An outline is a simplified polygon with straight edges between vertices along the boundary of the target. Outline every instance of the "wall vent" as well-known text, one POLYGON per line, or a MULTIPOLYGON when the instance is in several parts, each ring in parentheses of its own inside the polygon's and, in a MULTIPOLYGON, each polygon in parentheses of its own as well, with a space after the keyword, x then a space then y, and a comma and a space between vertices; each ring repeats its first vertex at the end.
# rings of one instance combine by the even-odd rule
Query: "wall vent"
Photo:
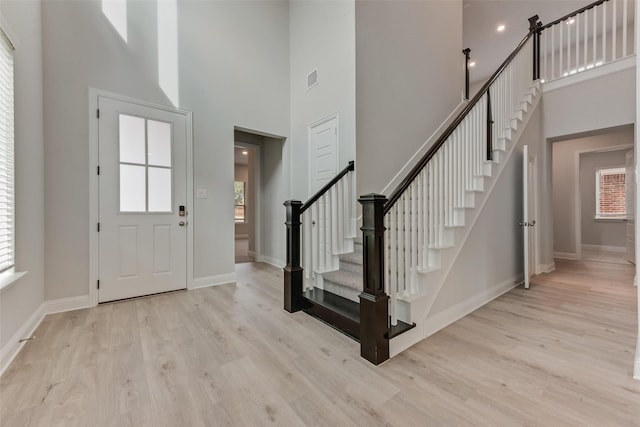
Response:
POLYGON ((315 69, 308 75, 307 80, 307 89, 310 89, 318 84, 318 71, 319 70, 315 69))

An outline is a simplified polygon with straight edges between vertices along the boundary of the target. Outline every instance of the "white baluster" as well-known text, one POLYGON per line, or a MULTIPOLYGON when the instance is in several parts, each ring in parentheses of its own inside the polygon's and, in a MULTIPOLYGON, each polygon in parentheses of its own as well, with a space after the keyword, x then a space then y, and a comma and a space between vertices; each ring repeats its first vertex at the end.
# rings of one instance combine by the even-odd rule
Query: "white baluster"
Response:
POLYGON ((617 0, 611 0, 612 4, 612 61, 616 59, 617 55, 617 21, 616 23, 617 15, 617 0))
POLYGON ((425 171, 424 167, 416 178, 416 182, 419 202, 418 201, 416 209, 414 212, 416 219, 416 230, 417 234, 416 253, 417 254, 416 267, 423 268, 423 253, 424 231, 423 209, 424 203, 424 178, 425 171))
POLYGON ((427 164, 428 172, 428 189, 429 193, 428 201, 429 205, 428 214, 428 245, 427 250, 435 244, 435 196, 435 185, 434 164, 432 160, 431 162, 427 164))
POLYGON ((576 70, 578 70, 580 66, 580 20, 581 14, 577 14, 575 18, 576 30, 576 70))
POLYGON ((592 58, 594 66, 597 61, 597 11, 598 9, 599 8, 595 7, 592 9, 593 13, 592 40, 593 58, 592 58))
POLYGON ((551 80, 555 79, 556 74, 555 61, 555 30, 556 26, 555 25, 551 27, 550 26, 551 32, 551 70, 552 68, 551 76, 549 80, 551 80))
POLYGON ((564 72, 563 62, 564 42, 564 27, 566 27, 566 25, 564 25, 564 21, 560 24, 559 29, 560 42, 559 59, 559 77, 562 77, 564 72))
POLYGON ((312 276, 312 272, 313 268, 311 259, 312 253, 312 225, 311 210, 306 210, 302 217, 303 225, 303 267, 305 274, 305 278, 308 279, 304 281, 305 285, 305 289, 309 285, 309 281, 312 276))
POLYGON ((403 200, 404 208, 403 222, 404 228, 404 241, 405 243, 403 247, 404 271, 404 277, 401 285, 401 289, 404 295, 406 295, 409 288, 409 283, 411 279, 411 204, 410 195, 411 197, 411 192, 409 188, 404 194, 403 200))
POLYGON ((623 0, 623 18, 622 41, 622 56, 623 58, 627 56, 627 21, 628 7, 627 0, 623 0))
POLYGON ((320 264, 320 235, 319 231, 320 227, 320 214, 319 203, 315 202, 311 207, 312 215, 312 244, 311 244, 313 260, 312 264, 312 268, 314 273, 319 270, 320 264))
POLYGON ((589 15, 590 11, 588 8, 584 13, 583 19, 584 23, 584 32, 583 36, 584 42, 583 41, 584 47, 584 54, 583 52, 584 58, 583 67, 586 69, 588 62, 588 33, 589 15))
POLYGON ((398 251, 399 242, 398 241, 398 228, 397 220, 399 203, 396 203, 389 212, 389 242, 387 246, 390 254, 390 263, 388 264, 389 276, 389 289, 393 294, 397 294, 397 288, 398 273, 397 269, 398 251))
POLYGON ((421 264, 423 268, 428 268, 428 247, 429 237, 428 218, 429 212, 428 208, 429 204, 428 181, 428 165, 423 171, 421 175, 422 183, 422 187, 421 185, 423 195, 422 200, 422 206, 420 218, 422 223, 422 229, 423 235, 419 242, 421 250, 421 264))
POLYGON ((541 48, 542 55, 544 60, 543 65, 544 63, 543 68, 542 75, 540 76, 542 80, 549 80, 548 77, 549 73, 548 68, 548 57, 549 53, 548 42, 548 31, 544 31, 542 33, 542 37, 543 41, 540 45, 544 46, 544 49, 541 48))
POLYGON ((607 2, 606 2, 602 4, 602 32, 603 30, 602 39, 602 62, 605 63, 606 61, 606 45, 607 33, 606 28, 607 30, 606 8, 607 2))
MULTIPOLYGON (((393 258, 393 253, 388 244, 385 251, 385 282, 388 294, 390 297, 390 304, 389 308, 391 319, 391 325, 397 325, 397 288, 395 287, 395 283, 392 279, 393 274, 390 270, 393 264, 392 260, 393 258)), ((393 222, 392 217, 395 205, 390 212, 390 213, 385 216, 385 226, 391 231, 393 222)), ((394 234, 390 233, 387 233, 390 239, 389 243, 392 244, 397 244, 393 239, 394 234)))
POLYGON ((405 246, 404 231, 405 226, 404 221, 404 201, 405 195, 403 194, 400 198, 397 203, 398 207, 397 226, 397 274, 398 292, 402 293, 404 278, 404 250, 405 246))
POLYGON ((416 280, 417 278, 418 254, 418 218, 419 210, 418 212, 419 200, 419 180, 416 180, 411 186, 411 251, 411 268, 412 274, 410 284, 410 292, 412 295, 415 291, 417 284, 416 280))

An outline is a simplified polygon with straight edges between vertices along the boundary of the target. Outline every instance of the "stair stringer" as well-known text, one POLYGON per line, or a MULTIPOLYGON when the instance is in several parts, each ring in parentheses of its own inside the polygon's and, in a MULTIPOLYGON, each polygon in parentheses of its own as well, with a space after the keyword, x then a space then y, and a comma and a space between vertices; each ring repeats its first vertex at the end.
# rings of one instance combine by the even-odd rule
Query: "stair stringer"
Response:
POLYGON ((424 290, 420 294, 398 299, 398 318, 408 322, 415 322, 417 327, 393 338, 390 342, 390 357, 394 356, 446 326, 446 324, 442 325, 436 329, 431 328, 427 329, 427 317, 468 238, 483 210, 490 195, 493 191, 513 153, 522 135, 538 106, 542 94, 539 82, 535 82, 531 87, 531 92, 526 94, 522 107, 517 110, 518 114, 522 114, 522 121, 518 120, 518 129, 511 133, 511 140, 506 145, 506 150, 501 153, 500 162, 490 162, 493 173, 491 177, 485 177, 484 192, 476 192, 475 197, 475 208, 465 209, 465 227, 453 227, 454 237, 454 246, 440 249, 441 267, 420 275, 422 283, 420 288, 424 290), (530 104, 525 108, 523 104, 530 104))

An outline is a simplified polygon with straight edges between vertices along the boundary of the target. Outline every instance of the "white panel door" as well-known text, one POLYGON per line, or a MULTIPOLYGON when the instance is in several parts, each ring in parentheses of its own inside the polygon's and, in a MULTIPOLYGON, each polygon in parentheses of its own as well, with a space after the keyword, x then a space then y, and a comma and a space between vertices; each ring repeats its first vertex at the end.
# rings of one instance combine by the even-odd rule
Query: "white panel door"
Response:
POLYGON ((317 124, 310 127, 309 137, 310 139, 310 195, 314 194, 338 174, 338 120, 336 115, 332 117, 317 124))
POLYGON ((528 156, 528 146, 524 144, 523 151, 523 219, 520 225, 523 227, 524 261, 524 285, 525 289, 529 289, 531 276, 535 270, 535 244, 534 240, 535 234, 532 228, 536 225, 535 216, 535 196, 533 191, 534 166, 533 159, 528 156))
MULTIPOLYGON (((310 197, 335 177, 338 172, 338 119, 335 115, 311 126, 309 130, 310 168, 310 197)), ((317 228, 315 235, 318 239, 319 254, 318 272, 334 270, 334 259, 331 244, 331 207, 328 201, 330 196, 326 193, 317 203, 318 209, 314 211, 312 227, 317 228)))
POLYGON ((99 112, 99 269, 99 302, 110 301, 186 288, 187 185, 186 172, 186 117, 180 114, 116 100, 101 96, 98 100, 99 112))

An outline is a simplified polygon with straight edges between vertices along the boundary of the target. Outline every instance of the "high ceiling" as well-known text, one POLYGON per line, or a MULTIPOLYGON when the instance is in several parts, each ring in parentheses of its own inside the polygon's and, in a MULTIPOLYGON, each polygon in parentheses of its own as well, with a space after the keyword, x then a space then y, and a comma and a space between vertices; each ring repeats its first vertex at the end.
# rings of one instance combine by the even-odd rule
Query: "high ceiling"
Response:
POLYGON ((581 8, 593 2, 593 0, 463 0, 463 46, 471 49, 471 57, 477 64, 470 70, 470 79, 472 83, 484 80, 490 76, 506 58, 528 31, 528 18, 535 15, 539 16, 543 24, 553 21, 573 11, 581 8), (505 30, 501 32, 496 31, 499 25, 505 25, 505 30))

